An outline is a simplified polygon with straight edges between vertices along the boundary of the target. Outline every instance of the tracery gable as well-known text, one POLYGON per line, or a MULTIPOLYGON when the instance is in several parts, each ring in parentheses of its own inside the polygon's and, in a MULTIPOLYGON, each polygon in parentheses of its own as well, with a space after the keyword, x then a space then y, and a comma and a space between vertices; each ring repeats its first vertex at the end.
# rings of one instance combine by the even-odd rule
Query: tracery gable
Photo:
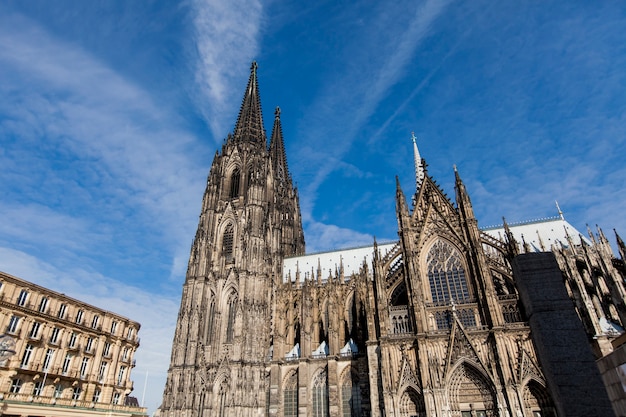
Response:
POLYGON ((449 376, 456 367, 457 364, 465 361, 471 364, 476 368, 482 371, 492 382, 493 379, 487 370, 487 368, 478 354, 474 346, 471 342, 456 314, 453 314, 454 318, 450 338, 447 357, 445 375, 449 376))
POLYGON ((403 349, 402 356, 402 364, 400 370, 400 376, 397 389, 398 394, 401 394, 407 387, 411 387, 415 389, 418 393, 422 392, 420 383, 417 377, 411 368, 408 358, 403 349))
POLYGON ((448 219, 457 223, 458 215, 457 211, 450 200, 434 181, 427 175, 418 195, 415 207, 411 216, 411 220, 415 222, 422 222, 432 216, 433 212, 438 214, 443 219, 448 219))
POLYGON ((441 213, 437 211, 435 205, 428 206, 426 213, 426 217, 419 231, 416 244, 419 248, 423 248, 433 237, 440 237, 450 241, 451 242, 456 242, 457 245, 466 249, 463 236, 459 226, 457 217, 444 217, 441 213))
POLYGON ((541 382, 545 387, 545 380, 543 374, 538 366, 528 352, 523 348, 520 349, 518 364, 518 381, 521 385, 526 382, 530 379, 535 379, 541 382))

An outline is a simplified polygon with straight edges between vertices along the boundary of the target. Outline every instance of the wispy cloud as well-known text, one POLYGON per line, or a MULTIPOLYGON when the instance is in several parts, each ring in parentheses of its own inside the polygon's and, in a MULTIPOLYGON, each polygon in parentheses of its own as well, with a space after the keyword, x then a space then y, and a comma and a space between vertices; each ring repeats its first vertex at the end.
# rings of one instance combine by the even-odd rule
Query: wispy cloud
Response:
POLYGON ((246 67, 259 52, 259 36, 263 21, 263 7, 260 1, 250 0, 221 1, 217 0, 192 0, 192 11, 195 42, 197 46, 198 59, 196 73, 196 82, 199 87, 199 94, 196 98, 211 129, 216 143, 224 137, 229 130, 228 124, 232 122, 237 96, 232 93, 241 90, 241 80, 245 78, 246 67))
POLYGON ((136 355, 137 367, 132 370, 135 390, 134 394, 141 402, 148 373, 147 388, 145 392, 145 405, 153 410, 160 405, 163 389, 165 385, 167 364, 177 315, 179 294, 163 296, 148 292, 138 287, 126 284, 94 272, 85 270, 78 266, 61 270, 54 266, 24 252, 0 246, 0 270, 9 271, 13 275, 66 295, 139 322, 143 325, 140 330, 141 345, 136 355))
POLYGON ((183 126, 176 113, 163 104, 155 104, 153 96, 126 79, 76 45, 63 42, 25 18, 15 15, 0 18, 0 63, 3 75, 0 79, 0 115, 1 165, 10 168, 1 172, 0 189, 7 198, 1 205, 3 221, 0 227, 0 269, 15 275, 141 322, 143 343, 137 354, 138 366, 133 372, 137 396, 142 397, 143 377, 147 371, 150 376, 147 401, 152 409, 158 405, 162 394, 179 298, 177 291, 185 269, 182 262, 167 264, 170 259, 186 258, 199 206, 205 172, 201 146, 183 126), (145 262, 145 271, 138 270, 131 256, 157 258, 154 263, 169 269, 177 284, 158 283, 169 287, 166 295, 158 295, 158 289, 138 280, 140 275, 152 280, 158 266, 145 262), (123 274, 113 278, 93 267, 105 255, 127 266, 123 274), (165 253, 162 259, 153 253, 165 253), (42 261, 46 256, 54 261, 42 261))
MULTIPOLYGON (((307 235, 317 235, 316 230, 324 225, 313 218, 313 212, 318 196, 318 190, 328 176, 341 166, 335 162, 342 159, 359 137, 359 132, 384 98, 388 95, 390 90, 406 72, 410 61, 421 41, 428 36, 433 24, 446 8, 448 2, 428 1, 424 3, 413 3, 411 13, 406 12, 407 4, 390 7, 387 3, 379 13, 372 12, 374 21, 369 21, 360 28, 366 33, 358 33, 359 43, 351 44, 341 57, 343 73, 329 76, 324 91, 307 112, 307 116, 300 123, 305 133, 302 139, 303 145, 295 156, 295 177, 305 180, 306 185, 303 189, 301 202, 307 235)), ((334 230, 335 226, 328 224, 329 230, 334 230)))
MULTIPOLYGON (((28 20, 18 17, 14 23, 3 24, 0 30, 0 61, 8 75, 0 79, 0 88, 4 97, 0 108, 6 120, 0 127, 4 142, 13 138, 32 147, 31 152, 23 152, 24 147, 19 148, 20 155, 6 153, 0 157, 9 164, 20 163, 10 174, 23 181, 5 183, 4 187, 12 187, 28 204, 29 189, 39 186, 31 178, 34 171, 47 180, 49 176, 58 179, 55 189, 48 190, 57 203, 64 210, 73 212, 73 216, 89 218, 90 222, 125 221, 131 219, 168 236, 169 250, 182 254, 187 252, 202 189, 205 172, 192 148, 201 148, 193 137, 182 127, 177 115, 163 106, 157 106, 149 94, 137 87, 79 48, 57 40, 28 20), (108 212, 117 208, 108 204, 111 200, 124 201, 124 213, 108 212), (91 217, 91 210, 100 210, 100 217, 91 217), (64 166, 54 167, 54 156, 64 166), (22 25, 19 31, 12 30, 15 24, 22 25), (51 192, 63 193, 64 200, 51 192), (81 195, 83 200, 71 201, 81 195)), ((98 223, 82 227, 102 229, 98 223)))

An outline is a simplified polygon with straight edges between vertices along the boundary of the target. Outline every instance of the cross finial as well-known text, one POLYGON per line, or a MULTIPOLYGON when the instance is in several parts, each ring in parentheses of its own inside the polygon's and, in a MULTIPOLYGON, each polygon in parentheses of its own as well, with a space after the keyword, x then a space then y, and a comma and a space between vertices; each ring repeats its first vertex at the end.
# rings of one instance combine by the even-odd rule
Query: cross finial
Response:
POLYGON ((281 112, 280 107, 277 106, 275 110, 275 116, 276 118, 280 118, 280 114, 281 112))
POLYGON ((414 144, 415 142, 416 144, 416 139, 417 139, 414 133, 415 132, 411 132, 411 136, 412 134, 411 138, 414 144))

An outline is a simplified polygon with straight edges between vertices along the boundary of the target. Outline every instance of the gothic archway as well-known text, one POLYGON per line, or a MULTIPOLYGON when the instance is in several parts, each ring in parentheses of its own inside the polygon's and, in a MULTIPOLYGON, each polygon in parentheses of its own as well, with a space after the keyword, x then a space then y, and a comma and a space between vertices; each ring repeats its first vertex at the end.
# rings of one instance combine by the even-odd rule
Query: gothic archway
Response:
POLYGON ((556 417, 556 413, 554 405, 548 392, 544 385, 534 379, 530 379, 526 385, 524 386, 522 395, 524 404, 525 414, 528 417, 556 417))
POLYGON ((418 393, 413 387, 407 387, 403 393, 400 397, 399 406, 399 417, 426 417, 425 406, 423 396, 418 393))
POLYGON ((457 417, 465 416, 467 412, 484 413, 483 415, 489 417, 497 415, 497 402, 493 386, 486 375, 470 363, 464 361, 457 365, 449 379, 448 387, 447 387, 452 416, 457 417))

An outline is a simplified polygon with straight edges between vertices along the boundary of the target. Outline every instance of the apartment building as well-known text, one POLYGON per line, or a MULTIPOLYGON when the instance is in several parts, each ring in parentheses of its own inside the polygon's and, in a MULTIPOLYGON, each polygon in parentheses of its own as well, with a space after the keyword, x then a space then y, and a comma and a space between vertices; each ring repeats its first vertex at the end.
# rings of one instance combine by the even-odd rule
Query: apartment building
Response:
POLYGON ((134 390, 130 372, 135 365, 134 355, 139 345, 138 333, 140 324, 125 317, 80 301, 5 273, 0 272, 0 334, 0 393, 0 411, 3 416, 113 416, 146 416, 146 409, 138 406, 137 400, 129 395, 134 390))

